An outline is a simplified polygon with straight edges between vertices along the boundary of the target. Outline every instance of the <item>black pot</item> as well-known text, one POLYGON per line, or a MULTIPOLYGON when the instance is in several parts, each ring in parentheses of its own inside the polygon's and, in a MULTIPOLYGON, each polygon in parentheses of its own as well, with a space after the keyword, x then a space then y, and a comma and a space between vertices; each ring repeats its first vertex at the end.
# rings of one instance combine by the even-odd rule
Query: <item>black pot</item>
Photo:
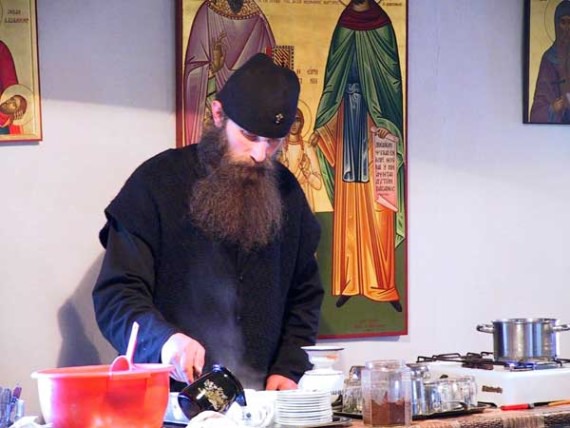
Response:
POLYGON ((214 411, 223 413, 230 407, 233 402, 237 402, 241 406, 246 406, 245 394, 242 386, 240 382, 227 368, 218 365, 214 365, 212 370, 205 374, 183 389, 178 395, 178 401, 181 409, 185 416, 189 419, 206 410, 214 411))

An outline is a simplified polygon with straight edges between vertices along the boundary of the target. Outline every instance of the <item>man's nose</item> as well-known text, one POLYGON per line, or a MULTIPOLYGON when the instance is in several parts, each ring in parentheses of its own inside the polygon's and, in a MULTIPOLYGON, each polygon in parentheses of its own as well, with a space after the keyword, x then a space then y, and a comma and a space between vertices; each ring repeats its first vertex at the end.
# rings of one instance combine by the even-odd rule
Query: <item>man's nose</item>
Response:
POLYGON ((267 156, 267 152, 268 144, 264 141, 255 144, 253 149, 251 152, 251 157, 256 163, 260 163, 266 160, 267 156))

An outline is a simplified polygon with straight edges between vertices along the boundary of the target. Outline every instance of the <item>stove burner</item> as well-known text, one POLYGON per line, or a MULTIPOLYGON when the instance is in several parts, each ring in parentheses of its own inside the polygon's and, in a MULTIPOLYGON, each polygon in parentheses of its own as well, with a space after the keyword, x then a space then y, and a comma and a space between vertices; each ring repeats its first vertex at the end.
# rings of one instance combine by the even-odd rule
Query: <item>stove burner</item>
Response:
POLYGON ((427 362, 443 361, 452 362, 458 362, 462 363, 462 367, 489 370, 493 370, 495 366, 503 366, 506 370, 513 371, 523 371, 534 370, 551 369, 563 367, 565 363, 570 363, 570 359, 561 359, 557 358, 550 361, 511 361, 513 362, 493 360, 493 352, 469 353, 463 355, 456 353, 451 353, 434 355, 430 357, 420 356, 416 359, 418 363, 427 362))

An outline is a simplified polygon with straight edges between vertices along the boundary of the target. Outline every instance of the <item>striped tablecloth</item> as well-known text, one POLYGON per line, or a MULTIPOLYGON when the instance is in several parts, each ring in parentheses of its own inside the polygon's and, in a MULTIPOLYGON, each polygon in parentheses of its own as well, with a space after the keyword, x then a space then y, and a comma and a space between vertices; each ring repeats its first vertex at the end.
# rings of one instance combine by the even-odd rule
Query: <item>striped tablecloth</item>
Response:
MULTIPOLYGON (((570 405, 565 405, 561 406, 542 406, 532 409, 524 410, 502 411, 498 409, 487 409, 481 413, 456 417, 451 417, 418 421, 413 421, 413 427, 422 428, 570 428, 570 405)), ((361 427, 365 427, 362 420, 354 419, 352 425, 353 428, 361 427)))

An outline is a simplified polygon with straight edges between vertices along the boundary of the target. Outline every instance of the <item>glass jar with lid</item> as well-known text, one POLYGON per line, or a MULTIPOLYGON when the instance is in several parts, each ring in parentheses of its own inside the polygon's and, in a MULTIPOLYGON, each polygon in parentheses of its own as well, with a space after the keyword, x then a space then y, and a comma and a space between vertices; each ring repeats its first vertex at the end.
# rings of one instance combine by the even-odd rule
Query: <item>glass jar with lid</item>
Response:
POLYGON ((361 375, 362 396, 363 402, 362 409, 363 421, 366 426, 377 427, 406 427, 411 426, 412 417, 411 398, 411 375, 410 370, 402 360, 376 360, 366 362, 361 375))

